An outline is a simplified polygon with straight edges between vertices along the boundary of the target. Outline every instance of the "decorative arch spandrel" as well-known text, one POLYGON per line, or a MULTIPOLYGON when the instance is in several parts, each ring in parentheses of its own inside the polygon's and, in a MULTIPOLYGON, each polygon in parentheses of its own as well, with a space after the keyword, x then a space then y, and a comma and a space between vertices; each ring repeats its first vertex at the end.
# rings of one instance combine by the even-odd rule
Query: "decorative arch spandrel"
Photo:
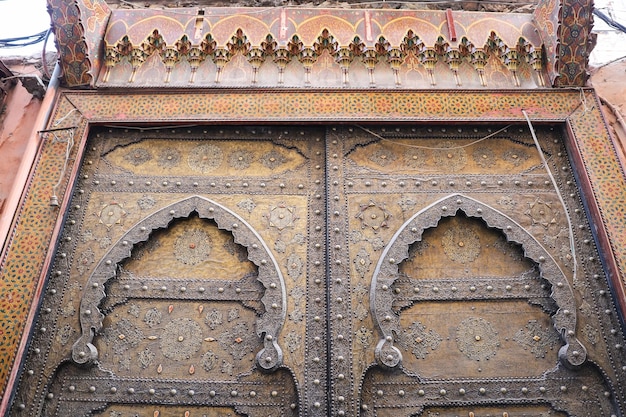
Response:
MULTIPOLYGON (((95 334, 102 328, 103 315, 99 309, 100 304, 106 296, 104 289, 107 281, 116 276, 119 263, 130 257, 133 246, 148 239, 154 230, 165 228, 175 219, 185 218, 196 212, 200 218, 214 220, 218 227, 233 234, 235 242, 248 249, 248 258, 258 269, 257 280, 263 284, 265 291, 261 301, 266 309, 257 320, 256 327, 257 336, 263 338, 264 347, 256 356, 257 365, 263 370, 274 371, 282 364, 282 350, 278 344, 278 336, 286 317, 286 291, 283 277, 279 267, 271 252, 263 240, 245 220, 228 209, 209 199, 199 196, 192 196, 164 208, 143 219, 130 229, 107 253, 99 262, 89 278, 80 306, 81 335, 72 348, 72 361, 82 365, 95 362, 98 357, 98 351, 92 342, 95 334)), ((203 287, 203 292, 208 289, 203 287)))
POLYGON ((375 354, 379 365, 388 368, 397 368, 402 362, 402 352, 393 344, 399 331, 399 316, 392 310, 393 296, 391 288, 399 276, 399 264, 409 256, 409 245, 420 240, 425 229, 435 227, 443 217, 455 216, 459 210, 469 217, 481 218, 489 227, 501 230, 509 242, 515 242, 522 246, 525 256, 537 264, 541 277, 552 285, 551 297, 559 308, 552 317, 553 325, 566 344, 559 350, 559 358, 564 365, 572 367, 582 366, 586 359, 586 349, 576 337, 576 307, 573 291, 560 267, 552 257, 535 238, 515 221, 499 211, 472 198, 459 194, 454 194, 437 201, 414 215, 396 232, 383 252, 374 271, 370 292, 370 307, 373 319, 381 335, 375 354))

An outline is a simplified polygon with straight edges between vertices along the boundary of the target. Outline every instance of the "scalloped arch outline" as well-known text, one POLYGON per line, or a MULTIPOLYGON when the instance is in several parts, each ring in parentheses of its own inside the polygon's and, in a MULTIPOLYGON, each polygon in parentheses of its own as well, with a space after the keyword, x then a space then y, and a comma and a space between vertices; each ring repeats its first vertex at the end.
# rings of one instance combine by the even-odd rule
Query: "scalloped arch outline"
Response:
POLYGON ((559 308, 552 317, 553 325, 566 344, 559 350, 559 358, 564 365, 573 368, 581 366, 585 362, 587 355, 586 349, 576 337, 576 307, 573 291, 564 273, 554 259, 538 241, 518 223, 500 211, 484 203, 459 193, 455 193, 440 199, 419 211, 406 221, 393 236, 383 251, 374 271, 370 292, 370 310, 375 324, 382 336, 375 349, 375 358, 380 365, 387 368, 396 368, 402 361, 402 355, 399 349, 393 345, 394 335, 399 329, 399 317, 391 309, 392 296, 391 286, 397 278, 399 264, 408 257, 409 245, 420 240, 426 229, 435 227, 443 217, 455 216, 459 209, 469 217, 480 218, 490 227, 502 231, 509 242, 514 242, 521 245, 525 255, 539 266, 540 275, 552 285, 551 297, 559 308))
POLYGON ((277 262, 266 244, 256 231, 242 218, 227 208, 214 201, 199 195, 195 195, 171 204, 145 217, 128 230, 101 259, 90 276, 80 304, 80 313, 81 335, 72 348, 72 361, 81 365, 92 363, 98 358, 98 352, 92 342, 95 335, 102 327, 103 314, 99 311, 98 306, 105 296, 104 284, 110 279, 116 276, 118 264, 129 257, 135 244, 148 240, 153 231, 166 228, 175 219, 188 217, 195 211, 201 218, 214 220, 217 224, 218 228, 232 233, 235 242, 246 247, 248 251, 248 259, 258 267, 258 275, 257 280, 263 284, 265 291, 261 300, 265 307, 265 312, 257 320, 257 336, 263 337, 264 347, 256 355, 257 364, 265 371, 273 371, 282 365, 283 354, 277 340, 286 318, 286 291, 284 279, 277 262))

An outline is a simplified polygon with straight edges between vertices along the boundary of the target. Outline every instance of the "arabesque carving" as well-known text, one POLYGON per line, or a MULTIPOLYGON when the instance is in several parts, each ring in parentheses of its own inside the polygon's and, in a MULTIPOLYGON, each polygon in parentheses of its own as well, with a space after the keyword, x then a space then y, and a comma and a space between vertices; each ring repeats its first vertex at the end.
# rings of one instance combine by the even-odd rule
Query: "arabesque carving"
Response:
POLYGON ((237 54, 243 56, 252 69, 250 83, 254 86, 258 81, 259 68, 270 58, 278 68, 278 84, 284 83, 283 74, 288 63, 298 61, 305 69, 305 85, 311 84, 311 69, 324 53, 328 53, 340 70, 343 86, 350 83, 350 66, 359 59, 369 72, 369 85, 376 86, 375 72, 378 63, 383 62, 391 68, 394 74, 396 87, 402 85, 398 71, 408 58, 416 59, 426 72, 431 86, 437 85, 435 68, 440 61, 453 73, 457 87, 462 85, 459 69, 464 62, 470 64, 478 74, 482 85, 486 85, 485 68, 491 56, 495 57, 511 74, 516 87, 520 87, 519 70, 522 64, 529 64, 536 74, 538 86, 544 86, 542 61, 540 45, 534 45, 524 37, 520 37, 516 44, 508 44, 493 31, 482 45, 476 45, 464 35, 456 46, 440 35, 432 45, 426 45, 414 30, 409 29, 400 43, 394 46, 382 35, 368 45, 356 32, 347 44, 340 43, 329 28, 322 28, 315 41, 308 45, 295 33, 285 45, 279 45, 272 33, 268 33, 262 42, 254 44, 243 28, 235 28, 233 34, 225 44, 219 46, 213 33, 206 33, 198 44, 193 44, 185 33, 174 42, 167 43, 156 28, 141 42, 134 44, 126 35, 114 43, 105 42, 105 70, 101 80, 103 84, 107 84, 112 70, 124 61, 131 63, 132 71, 127 83, 133 83, 140 68, 151 56, 156 55, 165 67, 164 83, 170 83, 173 70, 184 62, 189 64, 191 71, 187 84, 195 83, 198 68, 207 59, 216 66, 215 84, 219 84, 225 67, 237 54))
POLYGON ((458 211, 464 212, 467 216, 481 218, 491 227, 501 230, 508 240, 520 244, 526 256, 537 264, 542 278, 548 281, 552 286, 551 296, 557 305, 559 310, 552 316, 554 327, 564 340, 565 344, 559 351, 559 358, 567 366, 580 367, 586 361, 586 349, 575 336, 577 312, 573 291, 559 265, 537 240, 515 221, 501 212, 472 198, 459 194, 454 194, 439 200, 412 216, 395 234, 383 252, 374 272, 370 293, 370 307, 373 318, 380 332, 381 338, 376 348, 376 357, 379 364, 388 368, 398 367, 402 361, 402 355, 399 349, 394 346, 395 336, 400 331, 399 316, 393 309, 394 294, 391 288, 397 279, 401 277, 398 267, 401 262, 409 257, 409 245, 420 240, 423 232, 428 228, 435 227, 441 218, 455 216, 458 211))
POLYGON ((286 317, 286 292, 284 280, 276 261, 268 248, 257 233, 249 226, 245 220, 221 205, 203 197, 194 196, 171 205, 149 216, 131 228, 108 252, 99 262, 90 277, 80 307, 80 316, 82 335, 74 345, 72 351, 72 359, 79 364, 91 363, 98 358, 97 348, 92 344, 93 336, 101 329, 104 316, 99 309, 100 303, 105 296, 104 287, 109 280, 117 275, 119 263, 130 256, 133 245, 147 240, 153 230, 164 228, 174 219, 187 217, 195 211, 202 218, 214 220, 220 229, 227 230, 233 234, 235 242, 246 247, 248 251, 248 259, 258 267, 258 280, 265 288, 264 294, 261 300, 265 307, 263 314, 257 319, 256 328, 257 336, 263 338, 264 347, 257 355, 257 363, 260 368, 269 371, 276 370, 282 363, 283 354, 278 342, 278 336, 286 317))

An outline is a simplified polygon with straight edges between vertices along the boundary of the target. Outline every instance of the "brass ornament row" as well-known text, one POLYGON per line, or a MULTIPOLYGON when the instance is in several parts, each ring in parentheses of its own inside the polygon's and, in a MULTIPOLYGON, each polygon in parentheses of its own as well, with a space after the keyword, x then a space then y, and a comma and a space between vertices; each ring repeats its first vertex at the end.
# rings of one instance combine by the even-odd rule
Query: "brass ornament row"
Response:
POLYGON ((244 56, 253 68, 252 84, 256 84, 258 71, 264 61, 271 60, 277 65, 279 72, 278 84, 283 84, 283 71, 292 60, 298 60, 305 69, 305 83, 309 85, 311 69, 323 52, 327 51, 341 68, 344 84, 349 83, 349 67, 356 60, 360 60, 368 70, 370 86, 375 84, 374 71, 379 62, 387 63, 393 71, 396 85, 400 85, 399 69, 408 56, 414 56, 427 71, 431 85, 435 85, 435 66, 442 60, 454 74, 457 85, 462 85, 457 71, 465 60, 478 72, 482 86, 486 86, 485 69, 490 55, 495 55, 512 74, 516 85, 520 85, 517 73, 522 62, 527 62, 537 74, 540 86, 545 86, 542 71, 542 51, 520 36, 516 45, 507 45, 495 32, 491 33, 482 46, 473 44, 467 37, 462 37, 457 46, 452 46, 443 36, 439 36, 434 45, 428 47, 413 30, 408 30, 400 45, 392 46, 382 34, 373 45, 366 45, 357 34, 348 45, 340 45, 329 29, 323 29, 312 45, 304 45, 296 33, 286 44, 281 44, 269 33, 259 45, 252 45, 243 30, 238 28, 225 46, 218 46, 211 33, 207 33, 199 44, 193 45, 186 34, 169 46, 157 28, 139 44, 133 44, 127 35, 114 44, 105 46, 105 71, 102 81, 108 82, 111 69, 125 59, 133 67, 128 83, 134 82, 137 71, 150 56, 157 54, 166 68, 165 83, 169 83, 172 70, 179 62, 186 60, 191 68, 189 83, 194 83, 197 70, 205 60, 210 59, 217 67, 215 83, 219 83, 224 66, 237 54, 244 56))
POLYGON ((552 286, 551 298, 557 303, 558 310, 552 317, 553 325, 565 343, 558 352, 559 359, 566 367, 575 368, 580 366, 585 362, 587 355, 586 349, 576 337, 577 311, 573 291, 564 273, 554 259, 536 239, 519 224, 503 213, 483 203, 461 194, 454 194, 441 199, 413 215, 394 235, 384 250, 375 268, 370 290, 370 307, 373 319, 381 337, 376 347, 375 356, 378 364, 386 368, 395 368, 402 364, 402 353, 393 345, 400 330, 400 318, 392 309, 393 294, 392 286, 399 276, 399 266, 402 261, 408 258, 410 245, 420 240, 425 229, 436 227, 443 217, 455 216, 458 211, 462 211, 469 217, 480 218, 490 227, 502 231, 508 241, 520 244, 524 251, 525 256, 537 264, 542 278, 548 281, 552 286))
MULTIPOLYGON (((283 353, 278 343, 278 337, 286 318, 286 290, 284 280, 277 263, 266 244, 245 220, 221 205, 204 197, 192 196, 162 209, 141 220, 119 239, 99 262, 89 279, 80 306, 81 335, 72 348, 72 358, 74 362, 81 365, 93 363, 98 359, 98 351, 92 342, 95 335, 102 329, 104 316, 97 307, 106 296, 104 290, 106 282, 117 275, 119 263, 130 257, 134 245, 148 240, 153 231, 167 228, 171 221, 178 218, 186 218, 195 212, 202 218, 214 220, 219 228, 232 233, 235 242, 247 248, 248 259, 258 267, 258 281, 266 288, 260 302, 264 303, 265 311, 256 321, 257 336, 263 339, 264 347, 256 355, 257 366, 268 372, 274 371, 282 365, 283 353)), ((207 297, 211 297, 211 291, 206 291, 207 297)))

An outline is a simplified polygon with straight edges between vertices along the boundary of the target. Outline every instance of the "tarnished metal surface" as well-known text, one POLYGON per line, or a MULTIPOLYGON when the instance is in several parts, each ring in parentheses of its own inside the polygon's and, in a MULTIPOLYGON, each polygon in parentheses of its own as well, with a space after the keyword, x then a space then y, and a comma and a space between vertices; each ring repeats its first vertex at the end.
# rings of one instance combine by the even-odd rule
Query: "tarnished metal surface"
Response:
MULTIPOLYGON (((202 409, 218 407, 214 413, 262 415, 297 415, 303 406, 304 368, 306 326, 313 327, 309 334, 323 335, 325 325, 305 315, 324 317, 324 306, 306 311, 306 282, 323 281, 324 239, 310 240, 310 233, 323 233, 323 170, 314 168, 323 164, 322 131, 307 128, 289 131, 269 128, 188 129, 143 132, 98 131, 90 139, 52 274, 65 280, 64 291, 50 295, 40 322, 50 320, 52 338, 44 342, 46 362, 38 364, 35 385, 25 384, 18 396, 27 407, 15 415, 84 415, 101 411, 107 416, 127 416, 140 406, 142 415, 176 415, 173 407, 195 416, 202 409), (306 261, 318 258, 317 267, 306 261)), ((324 388, 310 382, 309 396, 323 402, 324 388)), ((326 347, 322 341, 318 351, 311 346, 308 355, 325 359, 326 347)), ((323 297, 323 286, 314 284, 309 296, 323 297)), ((316 379, 325 380, 325 366, 321 365, 316 379)))
POLYGON ((249 415, 253 416, 550 415, 620 415, 624 398, 623 337, 607 296, 606 282, 560 133, 544 127, 537 132, 549 166, 545 167, 527 129, 520 126, 432 126, 354 127, 205 127, 139 130, 95 130, 89 139, 50 276, 53 285, 45 296, 11 415, 103 415, 109 417, 249 415))

